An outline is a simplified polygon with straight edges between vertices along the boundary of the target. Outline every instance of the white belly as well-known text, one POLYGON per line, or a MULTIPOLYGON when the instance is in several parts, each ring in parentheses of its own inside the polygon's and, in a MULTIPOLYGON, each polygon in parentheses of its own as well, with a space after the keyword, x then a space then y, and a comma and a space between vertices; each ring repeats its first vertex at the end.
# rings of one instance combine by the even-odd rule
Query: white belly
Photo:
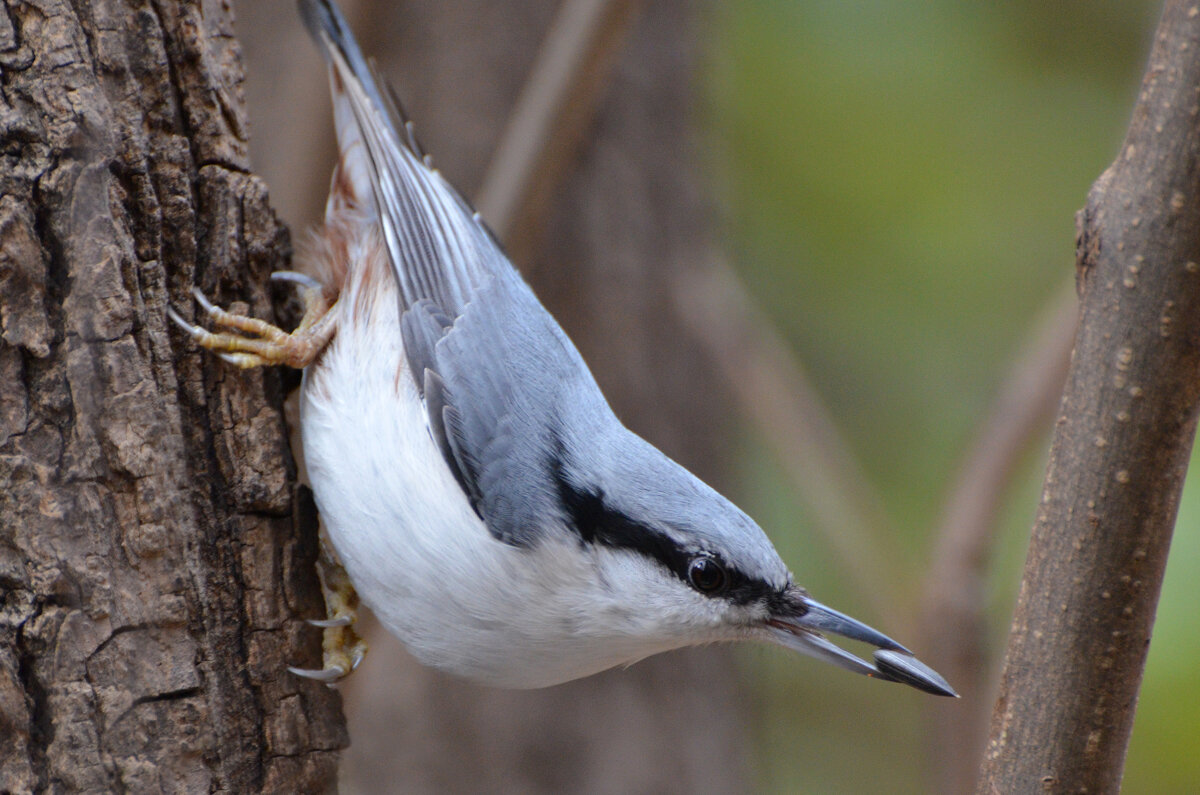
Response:
POLYGON ((301 432, 309 476, 328 535, 362 599, 389 629, 411 645, 422 636, 422 617, 441 589, 467 586, 480 549, 495 544, 450 473, 429 434, 422 406, 404 360, 394 293, 375 302, 372 317, 353 316, 344 303, 333 310, 342 312, 336 335, 318 362, 306 370, 301 395, 301 432))

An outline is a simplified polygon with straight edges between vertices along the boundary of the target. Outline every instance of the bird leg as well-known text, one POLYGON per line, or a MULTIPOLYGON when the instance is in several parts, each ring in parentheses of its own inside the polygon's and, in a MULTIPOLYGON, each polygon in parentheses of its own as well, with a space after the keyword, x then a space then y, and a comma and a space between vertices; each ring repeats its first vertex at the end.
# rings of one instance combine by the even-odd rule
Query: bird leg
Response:
POLYGON ((309 620, 309 624, 323 628, 323 667, 318 669, 287 668, 291 673, 331 684, 343 678, 356 669, 366 655, 368 647, 355 628, 359 598, 347 574, 326 539, 323 537, 317 564, 317 569, 326 605, 327 620, 309 620))
POLYGON ((231 330, 216 333, 186 321, 171 308, 166 309, 169 317, 201 346, 216 353, 222 359, 241 368, 283 364, 300 369, 313 362, 332 338, 336 325, 331 303, 320 283, 299 273, 287 271, 272 274, 272 279, 296 282, 302 286, 300 293, 305 311, 298 327, 290 334, 268 322, 244 315, 229 312, 212 304, 198 288, 193 288, 193 295, 215 326, 231 330))

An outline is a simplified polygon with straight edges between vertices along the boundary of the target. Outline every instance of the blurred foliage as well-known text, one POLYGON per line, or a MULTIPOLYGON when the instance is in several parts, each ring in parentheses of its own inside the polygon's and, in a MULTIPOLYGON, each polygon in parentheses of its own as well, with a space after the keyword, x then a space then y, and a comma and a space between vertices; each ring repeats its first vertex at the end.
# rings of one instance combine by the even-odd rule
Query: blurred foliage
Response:
MULTIPOLYGON (((710 41, 705 112, 714 179, 724 200, 729 248, 754 294, 791 341, 884 499, 908 556, 894 563, 912 573, 900 602, 914 605, 930 555, 930 535, 956 466, 1024 338, 1043 311, 1073 280, 1074 213, 1117 150, 1130 113, 1159 8, 1159 3, 1075 0, 1050 4, 1027 0, 1000 4, 741 0, 712 5, 705 33, 710 41)), ((764 791, 925 791, 918 694, 857 679, 766 649, 748 654, 748 666, 763 682, 764 791)), ((1200 783, 1200 736, 1196 732, 1200 685, 1192 673, 1200 642, 1192 607, 1200 598, 1200 578, 1187 576, 1200 564, 1200 491, 1194 483, 1185 494, 1127 768, 1129 792, 1185 792, 1200 783)), ((850 612, 863 607, 840 586, 837 564, 806 526, 804 510, 753 431, 744 445, 743 501, 771 533, 801 581, 822 599, 850 612)), ((1003 515, 991 586, 995 651, 1002 649, 1044 464, 1049 435, 1035 441, 1003 515)))

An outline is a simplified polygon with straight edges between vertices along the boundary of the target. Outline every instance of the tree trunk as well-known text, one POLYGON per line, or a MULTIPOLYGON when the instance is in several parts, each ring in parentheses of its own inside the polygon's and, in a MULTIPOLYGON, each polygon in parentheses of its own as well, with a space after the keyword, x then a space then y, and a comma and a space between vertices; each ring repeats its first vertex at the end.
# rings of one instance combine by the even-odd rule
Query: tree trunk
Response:
POLYGON ((285 673, 286 664, 319 665, 319 633, 297 619, 324 614, 314 576, 315 523, 311 500, 297 495, 280 408, 282 385, 274 372, 241 373, 196 350, 165 318, 168 304, 191 316, 193 283, 221 302, 245 298, 259 314, 269 313, 264 276, 285 263, 289 241, 267 202, 265 183, 249 173, 240 56, 228 3, 32 0, 0 6, 0 571, 0 788, 7 792, 301 792, 328 789, 345 736, 336 693, 285 673))
POLYGON ((1077 282, 1081 299, 1080 324, 1013 623, 978 792, 1117 792, 1180 495, 1194 437, 1200 397, 1200 131, 1197 121, 1200 80, 1200 18, 1193 3, 1167 2, 1129 130, 1118 158, 1095 184, 1079 219, 1077 282))
MULTIPOLYGON (((601 105, 538 230, 520 246, 518 265, 581 349, 622 420, 718 486, 726 462, 729 403, 674 314, 667 290, 680 273, 707 264, 713 242, 711 216, 692 138, 693 78, 697 70, 695 2, 642 3, 602 92, 601 105)), ((542 691, 516 692, 480 688, 419 666, 389 636, 375 633, 366 663, 344 686, 352 742, 342 769, 347 791, 632 792, 733 792, 747 789, 747 741, 752 723, 729 651, 711 648, 660 656, 633 666, 542 691)), ((549 0, 498 3, 466 0, 453 3, 344 2, 344 7, 364 46, 396 86, 434 163, 469 196, 474 195, 552 18, 562 3, 549 0)), ((261 66, 253 102, 262 167, 277 188, 287 179, 299 192, 285 203, 313 221, 327 189, 333 147, 314 138, 332 133, 324 100, 309 113, 308 93, 296 94, 294 81, 324 95, 324 75, 292 21, 277 21, 266 4, 245 9, 252 89, 261 66), (275 74, 295 76, 281 86, 275 74)))

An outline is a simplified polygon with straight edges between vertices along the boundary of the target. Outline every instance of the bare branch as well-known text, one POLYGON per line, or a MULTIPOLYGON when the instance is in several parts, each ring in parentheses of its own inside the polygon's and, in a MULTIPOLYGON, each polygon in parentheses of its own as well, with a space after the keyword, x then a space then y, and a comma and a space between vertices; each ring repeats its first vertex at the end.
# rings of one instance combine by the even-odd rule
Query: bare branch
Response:
POLYGON ((1197 91, 1200 81, 1200 15, 1193 4, 1171 0, 1164 11, 1128 133, 1118 158, 1094 185, 1079 221, 1077 277, 1082 304, 1079 329, 1030 546, 977 792, 1079 791, 1112 793, 1118 790, 1169 545, 1194 435, 1200 391, 1200 156, 1197 91))
POLYGON ((638 3, 628 0, 567 0, 559 11, 540 50, 495 151, 475 203, 498 236, 505 241, 517 262, 521 261, 537 218, 581 140, 584 128, 595 112, 600 90, 638 3))

